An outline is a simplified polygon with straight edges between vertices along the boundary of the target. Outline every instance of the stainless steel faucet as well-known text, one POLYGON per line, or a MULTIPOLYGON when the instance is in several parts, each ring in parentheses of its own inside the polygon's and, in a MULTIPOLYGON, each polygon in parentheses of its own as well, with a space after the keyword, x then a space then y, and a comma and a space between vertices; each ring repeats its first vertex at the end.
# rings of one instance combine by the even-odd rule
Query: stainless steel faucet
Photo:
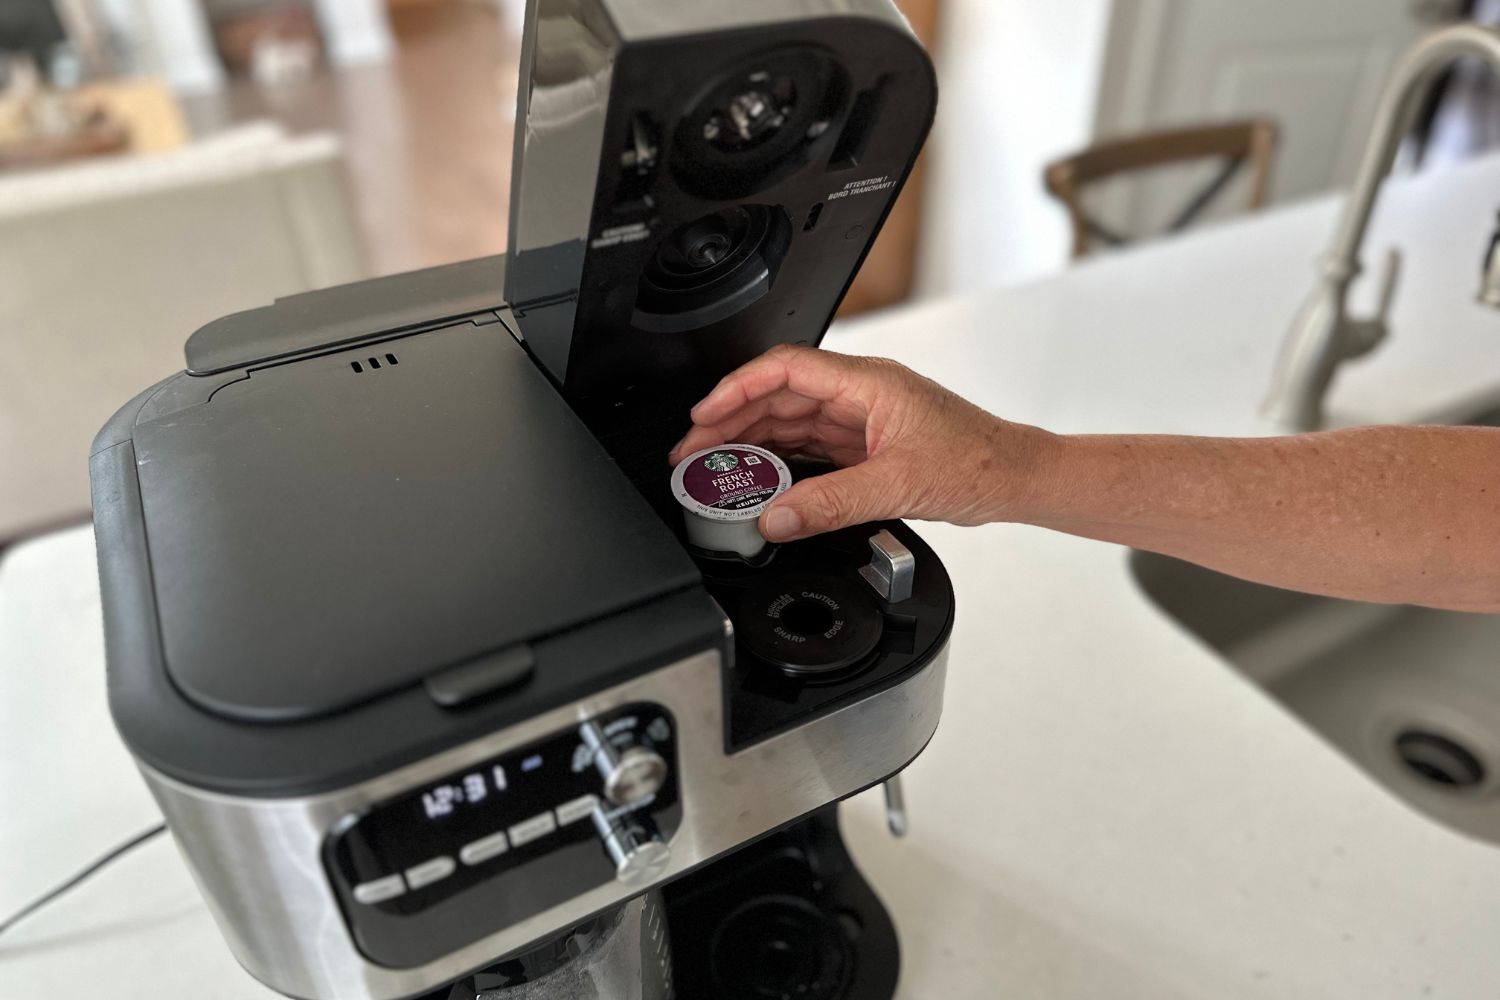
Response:
MULTIPOLYGON (((1347 301, 1350 285, 1361 272, 1360 249, 1380 188, 1428 90, 1446 68, 1462 57, 1479 57, 1500 73, 1500 32, 1468 22, 1434 32, 1417 43, 1399 63, 1380 100, 1373 129, 1331 247, 1320 263, 1318 286, 1296 316, 1280 354, 1272 386, 1263 408, 1264 415, 1282 431, 1309 431, 1323 426, 1323 400, 1340 363, 1373 350, 1388 334, 1388 316, 1400 271, 1399 251, 1391 250, 1386 262, 1378 310, 1371 319, 1350 316, 1347 301)), ((1500 242, 1492 240, 1485 262, 1479 301, 1500 309, 1500 242)))

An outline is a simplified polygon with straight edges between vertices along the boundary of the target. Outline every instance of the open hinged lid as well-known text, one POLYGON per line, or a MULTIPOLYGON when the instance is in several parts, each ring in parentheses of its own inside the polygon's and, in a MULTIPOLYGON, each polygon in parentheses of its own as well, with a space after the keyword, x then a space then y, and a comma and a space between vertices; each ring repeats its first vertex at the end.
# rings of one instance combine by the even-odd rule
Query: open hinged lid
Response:
MULTIPOLYGON (((218 390, 207 402, 141 420, 134 429, 135 456, 165 668, 186 698, 221 715, 244 720, 296 720, 329 714, 470 665, 525 671, 527 643, 578 628, 698 583, 699 574, 676 542, 502 325, 464 324, 256 370, 218 390)), ((579 661, 565 668, 583 673, 608 666, 579 661)))
POLYGON ((693 402, 724 374, 779 344, 819 344, 913 168, 936 111, 937 89, 933 65, 901 16, 885 1, 645 4, 600 0, 587 3, 541 0, 542 11, 523 56, 512 183, 506 298, 529 350, 593 427, 637 419, 659 398, 693 402), (749 102, 762 109, 754 138, 729 127, 730 110, 749 102))

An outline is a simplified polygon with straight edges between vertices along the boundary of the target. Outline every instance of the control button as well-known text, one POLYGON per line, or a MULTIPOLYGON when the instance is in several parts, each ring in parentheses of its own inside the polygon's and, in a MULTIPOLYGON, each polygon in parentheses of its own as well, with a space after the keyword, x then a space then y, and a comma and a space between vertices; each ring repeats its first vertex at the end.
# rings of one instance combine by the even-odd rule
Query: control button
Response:
POLYGON ((616 879, 628 885, 641 885, 652 881, 664 872, 670 859, 670 848, 661 838, 652 820, 638 812, 611 813, 600 807, 592 811, 591 818, 611 861, 616 865, 616 879))
POLYGON ((447 856, 439 856, 407 869, 405 875, 409 888, 414 891, 446 878, 455 871, 456 865, 452 858, 447 856))
POLYGON ((502 831, 476 840, 464 846, 460 851, 460 859, 466 865, 476 865, 506 852, 509 846, 506 834, 502 831))
POLYGON ((360 884, 353 889, 353 896, 358 903, 372 905, 400 896, 407 890, 400 874, 394 874, 360 884))
POLYGON ((593 795, 586 795, 556 807, 555 812, 558 825, 565 826, 588 817, 598 803, 597 797, 593 795))
POLYGON ((639 745, 628 746, 622 752, 612 744, 597 723, 590 721, 580 727, 580 737, 592 754, 595 767, 604 780, 604 797, 614 804, 626 804, 650 797, 660 790, 666 779, 667 765, 664 759, 655 751, 639 745))
POLYGON ((512 847, 518 847, 551 833, 556 829, 557 824, 551 811, 534 816, 509 828, 509 839, 512 847))

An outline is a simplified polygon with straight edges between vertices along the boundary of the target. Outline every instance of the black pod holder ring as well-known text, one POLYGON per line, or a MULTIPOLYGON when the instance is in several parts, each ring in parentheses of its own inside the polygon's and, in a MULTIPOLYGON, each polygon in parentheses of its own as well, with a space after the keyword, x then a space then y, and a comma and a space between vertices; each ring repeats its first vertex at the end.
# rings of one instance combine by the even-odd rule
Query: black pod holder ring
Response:
POLYGON ((710 593, 733 621, 736 654, 726 673, 726 750, 734 752, 793 727, 809 717, 852 703, 900 680, 929 661, 925 652, 942 645, 953 618, 952 590, 940 560, 915 532, 901 522, 884 522, 854 527, 774 547, 774 557, 752 565, 742 560, 697 559, 710 593), (906 576, 899 594, 880 587, 879 573, 870 573, 873 542, 884 538, 907 554, 906 576))
POLYGON ((792 676, 812 678, 842 674, 862 664, 877 649, 884 630, 884 620, 868 586, 861 580, 816 573, 775 574, 749 588, 743 595, 736 623, 742 644, 758 658, 792 676))

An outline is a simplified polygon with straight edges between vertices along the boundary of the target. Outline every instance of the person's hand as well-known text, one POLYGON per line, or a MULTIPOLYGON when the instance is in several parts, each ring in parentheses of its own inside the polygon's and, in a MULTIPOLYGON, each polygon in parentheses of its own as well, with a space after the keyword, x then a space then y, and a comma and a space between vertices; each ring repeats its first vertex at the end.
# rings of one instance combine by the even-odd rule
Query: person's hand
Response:
POLYGON ((1005 422, 895 362, 781 345, 727 376, 692 411, 693 427, 670 454, 673 463, 698 450, 729 442, 760 444, 779 452, 828 459, 841 468, 797 483, 771 505, 761 519, 760 530, 771 541, 788 541, 872 520, 905 517, 970 525, 1005 519, 1024 485, 1024 476, 1052 436, 1038 429, 1005 422))

